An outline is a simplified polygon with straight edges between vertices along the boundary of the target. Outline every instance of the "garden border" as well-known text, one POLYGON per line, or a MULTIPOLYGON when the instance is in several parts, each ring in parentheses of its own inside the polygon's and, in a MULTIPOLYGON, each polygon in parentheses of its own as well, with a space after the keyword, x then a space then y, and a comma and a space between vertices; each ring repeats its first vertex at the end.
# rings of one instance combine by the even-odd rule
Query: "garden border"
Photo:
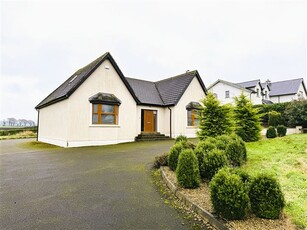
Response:
POLYGON ((167 187, 171 190, 174 195, 183 202, 186 206, 190 208, 205 219, 213 226, 218 229, 223 230, 229 230, 229 228, 219 221, 209 212, 199 206, 186 197, 182 192, 180 192, 178 188, 169 180, 165 174, 164 167, 160 167, 162 179, 165 183, 167 187))

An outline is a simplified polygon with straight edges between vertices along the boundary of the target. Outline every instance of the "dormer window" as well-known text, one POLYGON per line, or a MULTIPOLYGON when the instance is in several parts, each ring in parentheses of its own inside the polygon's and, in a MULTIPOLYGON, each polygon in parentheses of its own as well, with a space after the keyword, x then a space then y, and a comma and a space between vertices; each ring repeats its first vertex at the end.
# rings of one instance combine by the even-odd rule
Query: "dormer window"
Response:
POLYGON ((118 116, 119 106, 121 102, 117 97, 112 94, 102 93, 98 93, 90 98, 89 100, 92 105, 92 124, 100 124, 113 125, 117 125, 118 123, 118 116))

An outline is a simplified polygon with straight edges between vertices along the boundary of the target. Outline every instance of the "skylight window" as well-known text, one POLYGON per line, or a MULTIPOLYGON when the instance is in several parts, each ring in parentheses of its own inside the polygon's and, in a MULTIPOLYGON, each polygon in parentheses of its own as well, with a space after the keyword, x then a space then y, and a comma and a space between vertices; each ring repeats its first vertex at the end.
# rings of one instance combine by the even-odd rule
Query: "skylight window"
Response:
POLYGON ((71 83, 76 79, 78 75, 76 75, 68 82, 71 83))

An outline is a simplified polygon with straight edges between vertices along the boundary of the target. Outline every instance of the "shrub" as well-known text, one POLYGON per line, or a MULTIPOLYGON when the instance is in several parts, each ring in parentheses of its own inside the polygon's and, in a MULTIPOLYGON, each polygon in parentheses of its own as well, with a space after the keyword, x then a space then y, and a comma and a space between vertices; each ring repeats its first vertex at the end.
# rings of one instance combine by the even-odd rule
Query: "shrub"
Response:
POLYGON ((175 143, 177 143, 181 141, 187 142, 188 140, 186 136, 184 135, 180 135, 175 138, 175 143))
POLYGON ((199 187, 200 181, 200 175, 198 167, 198 162, 197 158, 194 153, 192 149, 186 149, 182 151, 182 152, 179 156, 178 165, 176 171, 177 180, 180 186, 181 186, 185 188, 194 188, 199 187))
POLYGON ((187 142, 183 142, 181 141, 172 146, 169 153, 168 158, 168 164, 171 170, 175 171, 176 169, 179 155, 182 151, 182 150, 190 148, 187 142))
POLYGON ((307 127, 307 100, 305 99, 306 100, 293 101, 288 104, 287 105, 285 111, 285 117, 287 121, 288 119, 288 125, 292 127, 293 126, 302 125, 303 127, 307 127))
POLYGON ((251 208, 254 214, 258 217, 272 219, 277 219, 280 215, 285 204, 284 196, 282 192, 279 184, 273 176, 263 174, 256 177, 251 183, 249 194, 251 204, 251 208))
POLYGON ((162 166, 167 166, 168 164, 167 159, 168 161, 168 153, 163 153, 165 154, 162 154, 158 156, 155 157, 154 166, 156 168, 160 168, 162 166))
POLYGON ((246 162, 247 160, 247 152, 246 147, 244 142, 241 138, 237 136, 237 137, 231 140, 228 144, 225 151, 227 157, 230 165, 234 166, 235 167, 240 166, 246 162))
POLYGON ((226 156, 224 152, 220 150, 216 149, 212 149, 208 154, 204 156, 203 167, 203 172, 202 177, 205 179, 211 180, 214 175, 216 174, 219 169, 223 167, 228 165, 228 161, 226 156))
POLYGON ((283 124, 283 120, 281 114, 281 113, 274 111, 272 111, 268 113, 268 118, 269 118, 268 122, 269 126, 277 127, 279 125, 283 124))
POLYGON ((266 137, 269 138, 273 138, 277 137, 276 130, 274 127, 270 126, 270 128, 269 126, 266 133, 266 137))
POLYGON ((287 130, 287 129, 284 125, 280 125, 276 127, 277 131, 277 135, 280 137, 286 136, 287 130))
MULTIPOLYGON (((284 103, 266 104, 257 105, 253 105, 255 106, 253 107, 258 109, 260 114, 261 114, 261 118, 262 122, 263 123, 267 124, 269 119, 269 112, 274 111, 275 111, 280 113, 282 117, 285 117, 285 111, 286 107, 292 102, 286 102, 284 103)), ((287 118, 285 121, 283 118, 283 122, 286 122, 287 118)))
POLYGON ((198 160, 198 164, 201 177, 204 178, 204 156, 207 156, 209 152, 216 148, 215 144, 211 142, 209 138, 205 140, 207 141, 200 141, 197 145, 194 151, 195 154, 198 160))
POLYGON ((216 213, 224 218, 229 219, 242 219, 246 216, 249 206, 249 201, 247 188, 243 182, 240 176, 234 173, 231 169, 227 168, 223 168, 215 175, 210 183, 210 194, 213 207, 216 213))
POLYGON ((222 136, 217 136, 216 139, 216 147, 219 149, 224 151, 225 150, 226 150, 228 144, 231 142, 232 138, 228 135, 220 135, 222 136))

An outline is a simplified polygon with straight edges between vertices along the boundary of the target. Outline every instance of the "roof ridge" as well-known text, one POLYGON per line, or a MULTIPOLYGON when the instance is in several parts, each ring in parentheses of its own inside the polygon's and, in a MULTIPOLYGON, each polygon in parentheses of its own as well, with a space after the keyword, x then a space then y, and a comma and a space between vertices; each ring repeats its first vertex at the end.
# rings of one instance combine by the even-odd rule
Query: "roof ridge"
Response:
POLYGON ((155 82, 147 80, 140 79, 128 77, 125 78, 128 79, 141 81, 153 83, 155 84, 155 82))
POLYGON ((172 77, 166 78, 155 82, 155 83, 159 83, 167 80, 173 79, 179 77, 181 77, 188 74, 190 75, 194 73, 194 74, 198 71, 196 70, 192 70, 194 71, 190 71, 177 75, 176 75, 172 77))
POLYGON ((297 78, 293 79, 285 80, 272 82, 270 83, 277 83, 289 81, 300 80, 305 80, 302 78, 297 78))
POLYGON ((233 83, 235 84, 239 84, 251 82, 256 81, 260 81, 261 84, 261 80, 260 79, 256 79, 254 80, 253 80, 241 82, 233 83))

